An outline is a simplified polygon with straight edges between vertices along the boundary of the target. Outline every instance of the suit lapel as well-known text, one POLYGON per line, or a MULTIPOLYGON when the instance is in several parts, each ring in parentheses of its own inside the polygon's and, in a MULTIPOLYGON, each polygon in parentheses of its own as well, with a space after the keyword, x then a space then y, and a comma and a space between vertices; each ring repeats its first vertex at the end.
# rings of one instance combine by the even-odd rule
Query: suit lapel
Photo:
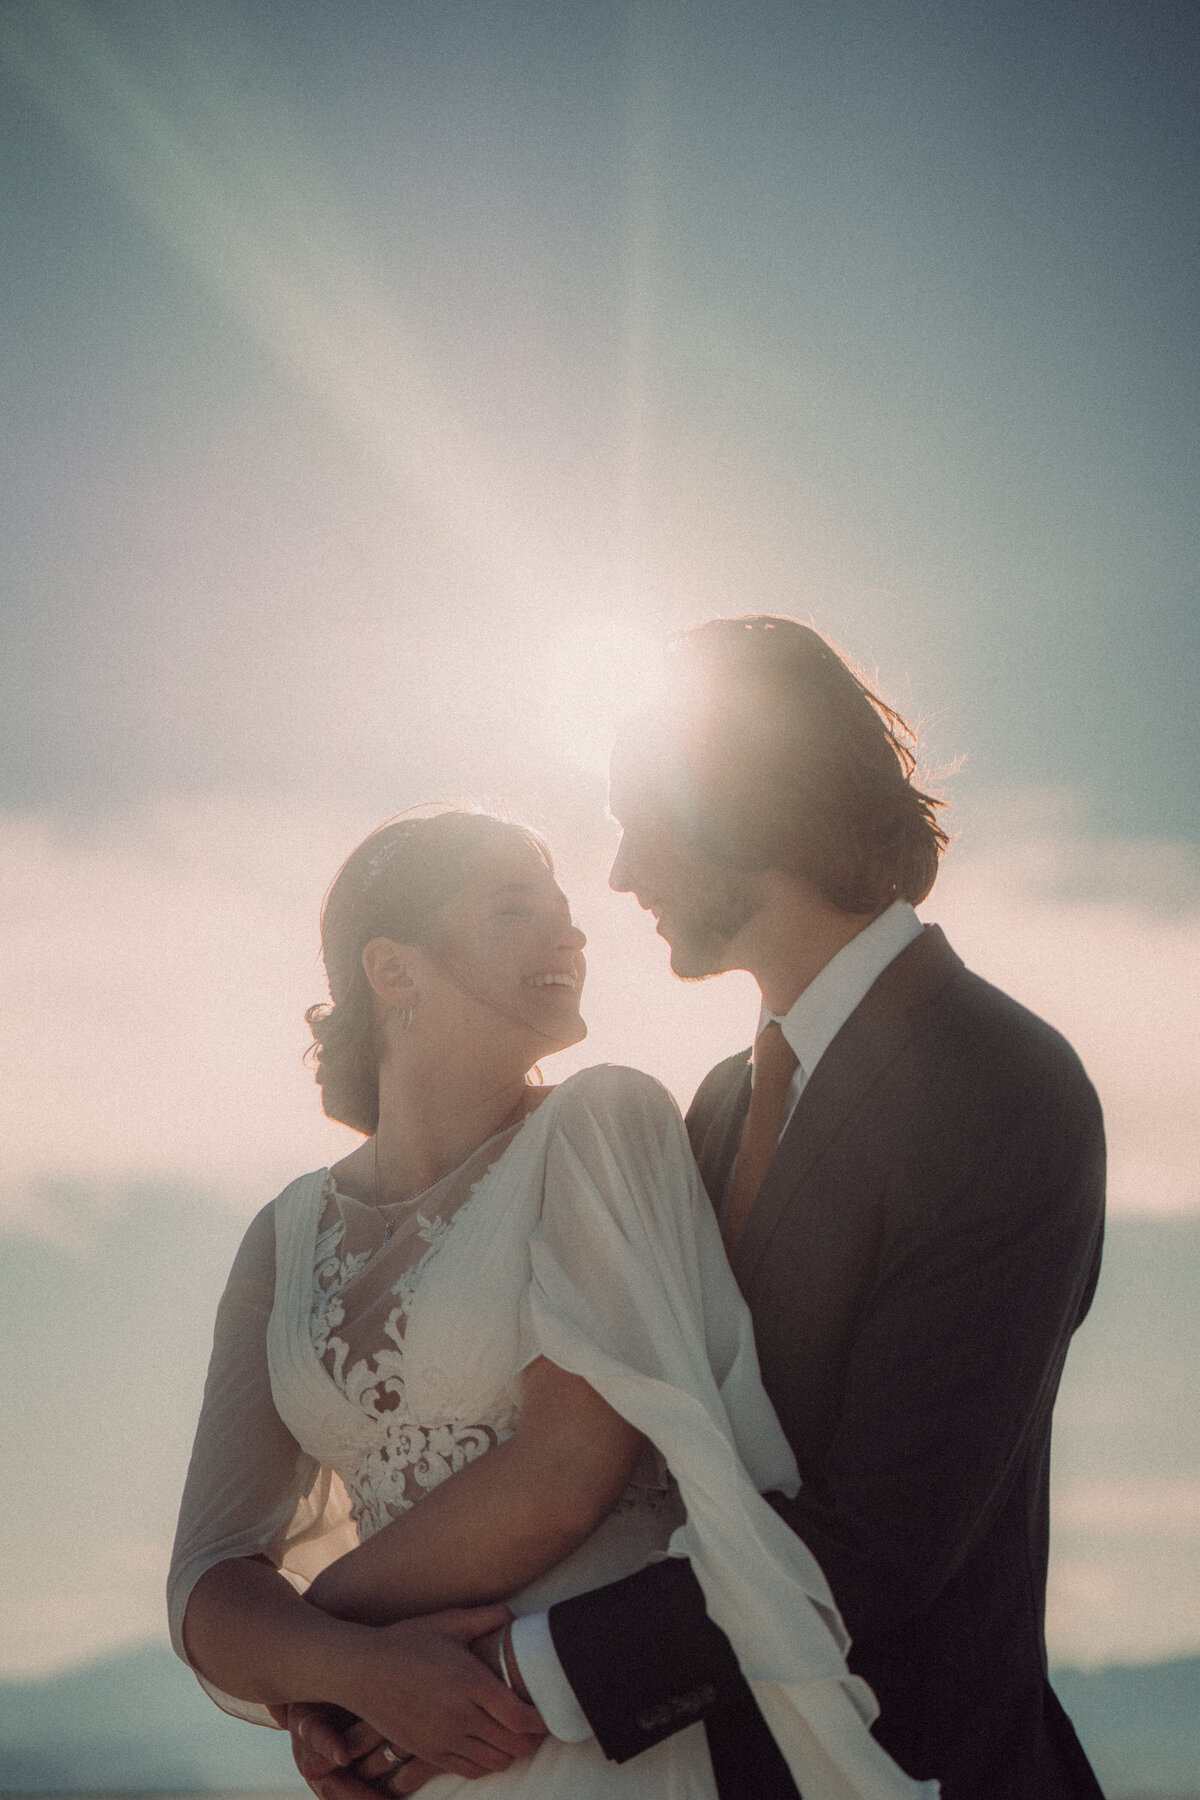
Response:
MULTIPOLYGON (((802 1181, 850 1114, 863 1103, 872 1086, 900 1053, 912 1035, 917 1013, 962 965, 939 928, 931 925, 887 966, 830 1044, 804 1088, 794 1113, 782 1136, 731 1262, 740 1286, 745 1293, 781 1217, 802 1181)), ((738 1133, 748 1105, 748 1093, 737 1114, 738 1133)), ((725 1166, 727 1174, 737 1150, 736 1134, 725 1166)))

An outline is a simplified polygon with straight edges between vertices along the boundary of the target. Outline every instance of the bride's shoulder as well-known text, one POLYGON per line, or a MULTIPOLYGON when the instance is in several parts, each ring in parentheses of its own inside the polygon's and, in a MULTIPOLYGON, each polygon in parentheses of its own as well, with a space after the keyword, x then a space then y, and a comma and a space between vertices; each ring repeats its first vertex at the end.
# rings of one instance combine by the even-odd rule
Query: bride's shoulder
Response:
POLYGON ((547 1097, 553 1104, 558 1123, 565 1123, 573 1117, 588 1115, 595 1119, 620 1125, 624 1121, 651 1121, 659 1124, 680 1119, 679 1110, 673 1097, 664 1085, 645 1071, 623 1065, 601 1064, 580 1070, 565 1080, 547 1097))
POLYGON ((543 1219, 566 1216, 569 1231, 577 1233, 584 1218, 618 1215, 625 1233, 643 1230, 648 1218, 687 1217, 696 1212, 698 1181, 683 1120, 668 1089, 644 1071, 618 1065, 601 1065, 580 1071, 563 1082, 548 1098, 548 1131, 544 1142, 548 1174, 543 1219))
POLYGON ((269 1238, 273 1241, 280 1229, 291 1224, 309 1209, 323 1204, 327 1196, 335 1190, 335 1181, 330 1168, 324 1167, 295 1178, 254 1217, 244 1240, 260 1244, 269 1238))
POLYGON ((262 1211, 267 1214, 277 1214, 303 1205, 336 1190, 337 1184, 334 1170, 325 1166, 294 1178, 262 1211))

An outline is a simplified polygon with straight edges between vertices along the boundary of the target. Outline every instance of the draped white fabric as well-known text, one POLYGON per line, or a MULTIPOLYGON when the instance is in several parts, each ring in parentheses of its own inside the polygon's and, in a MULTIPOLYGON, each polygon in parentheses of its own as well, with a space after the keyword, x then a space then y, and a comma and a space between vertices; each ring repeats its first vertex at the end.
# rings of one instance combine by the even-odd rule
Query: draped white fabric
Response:
MULTIPOLYGON (((664 1504, 664 1481, 645 1467, 627 1498, 572 1557, 510 1600, 518 1614, 627 1574, 662 1552, 690 1557, 713 1617, 730 1639, 806 1800, 894 1800, 938 1791, 902 1775, 869 1734, 874 1697, 844 1666, 846 1638, 825 1580, 810 1554, 761 1497, 764 1491, 797 1489, 796 1465, 760 1383, 749 1315, 731 1275, 673 1100, 654 1080, 631 1069, 597 1068, 575 1075, 550 1095, 471 1186, 408 1280, 396 1383, 407 1427, 427 1433, 486 1429, 505 1436, 520 1396, 520 1371, 540 1354, 584 1378, 648 1438, 678 1484, 679 1504, 664 1504)), ((254 1517, 238 1516, 229 1435, 231 1403, 211 1380, 205 1404, 221 1410, 223 1450, 202 1416, 172 1573, 171 1611, 177 1649, 187 1594, 203 1569, 224 1556, 264 1551, 296 1579, 307 1579, 348 1545, 349 1493, 385 1437, 402 1426, 395 1413, 366 1409, 333 1376, 314 1343, 314 1257, 331 1184, 323 1171, 292 1184, 274 1205, 276 1291, 265 1338, 276 1425, 274 1483, 248 1471, 254 1517), (279 1458, 279 1431, 296 1449, 279 1458)), ((472 1795, 700 1797, 714 1794, 702 1727, 697 1724, 623 1766, 607 1763, 594 1742, 571 1746, 549 1739, 531 1761, 469 1785, 472 1795)), ((439 1800, 468 1787, 456 1777, 438 1776, 422 1792, 439 1800)), ((245 1306, 233 1326, 263 1339, 261 1298, 254 1318, 245 1306)), ((232 1712, 262 1718, 259 1708, 215 1694, 232 1712)), ((237 1459, 253 1454, 253 1440, 237 1432, 237 1459)), ((251 1381, 252 1404, 261 1407, 261 1382, 251 1381)))

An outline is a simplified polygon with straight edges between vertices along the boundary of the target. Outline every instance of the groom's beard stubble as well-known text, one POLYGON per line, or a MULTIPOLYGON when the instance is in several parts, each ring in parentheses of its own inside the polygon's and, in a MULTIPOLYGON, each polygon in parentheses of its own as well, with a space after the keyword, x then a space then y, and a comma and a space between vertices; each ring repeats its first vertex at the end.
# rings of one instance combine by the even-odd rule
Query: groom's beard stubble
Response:
POLYGON ((659 929, 670 945, 670 969, 681 980, 702 980, 726 971, 729 946, 749 924, 764 902, 758 879, 735 871, 714 870, 707 876, 703 891, 692 904, 682 902, 663 908, 659 929))

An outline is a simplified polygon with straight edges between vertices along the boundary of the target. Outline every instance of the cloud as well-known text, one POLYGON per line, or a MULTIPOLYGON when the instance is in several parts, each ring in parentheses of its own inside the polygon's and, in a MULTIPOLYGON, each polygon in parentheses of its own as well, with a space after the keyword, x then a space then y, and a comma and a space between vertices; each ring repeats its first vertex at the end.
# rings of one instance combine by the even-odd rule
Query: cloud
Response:
POLYGON ((1136 1536, 1142 1539, 1166 1539, 1176 1543, 1185 1540, 1200 1547, 1200 1475, 1109 1482, 1097 1481, 1056 1489, 1054 1500, 1054 1522, 1056 1529, 1086 1532, 1100 1536, 1136 1536))
POLYGON ((128 1538, 117 1538, 104 1541, 102 1556, 95 1560, 44 1553, 5 1571, 7 1593, 3 1641, 0 1645, 0 1678, 28 1679, 163 1635, 164 1595, 170 1546, 128 1538))
MULTIPOLYGON (((99 1228, 130 1191, 155 1186, 209 1191, 243 1212, 262 1204, 300 1170, 338 1159, 360 1139, 323 1118, 303 1053, 309 1041, 303 1009, 327 996, 319 956, 319 900, 342 859, 378 817, 348 817, 329 803, 225 797, 159 801, 82 836, 47 818, 25 813, 0 818, 0 935, 10 948, 0 1074, 7 1100, 0 1123, 0 1228, 88 1251, 99 1228)), ((595 815, 583 833, 563 824, 561 868, 592 941, 588 1044, 547 1066, 551 1080, 596 1059, 639 1062, 663 1075, 686 1100, 708 1066, 752 1031, 754 1004, 746 977, 698 989, 673 982, 651 923, 604 885, 613 832, 596 797, 595 815)))
MULTIPOLYGON (((323 1119, 302 1055, 308 1040, 302 1011, 325 993, 318 957, 318 901, 344 854, 377 818, 346 815, 328 801, 211 796, 158 801, 82 833, 33 813, 0 815, 0 931, 9 951, 1 1071, 7 1103, 0 1121, 0 1226, 80 1244, 131 1185, 164 1184, 215 1191, 242 1209, 261 1202, 298 1171, 344 1154, 356 1139, 323 1119)), ((980 804, 923 913, 942 923, 967 962, 1062 1029, 1080 1051, 1103 1097, 1110 1130, 1113 1209, 1147 1214, 1200 1210, 1200 1049, 1193 1003, 1200 986, 1200 875, 1194 850, 1178 844, 1108 842, 1089 832, 1070 797, 1040 792, 980 804)), ((595 1059, 647 1065, 686 1102, 707 1067, 751 1036, 755 993, 746 976, 690 987, 673 981, 650 921, 604 885, 613 836, 596 801, 595 817, 562 816, 562 873, 591 941, 588 1043, 548 1065, 551 1079, 595 1059)))
POLYGON ((1050 1566, 1047 1599, 1047 1639, 1052 1663, 1080 1667, 1097 1667, 1112 1663, 1149 1662, 1196 1654, 1200 1639, 1196 1597, 1200 1594, 1200 1544, 1166 1537, 1148 1542, 1132 1535, 1115 1543, 1057 1532, 1050 1566))
POLYGON ((1200 988, 1200 854, 1189 844, 1107 839, 1089 830, 1081 799, 1069 791, 1040 789, 994 796, 979 807, 950 856, 924 916, 940 921, 969 964, 1065 1032, 1084 1060, 1104 1103, 1110 1148, 1110 1204, 1115 1212, 1170 1214, 1200 1210, 1200 1117, 1193 1100, 1200 1087, 1200 1042, 1194 1013, 1200 988))
POLYGON ((1200 1646, 1200 1421, 1194 1399, 1200 1377, 1200 1350, 1193 1327, 1196 1286, 1200 1273, 1200 1213, 1185 1217, 1126 1217, 1110 1221, 1100 1282, 1090 1315, 1071 1346, 1056 1409, 1051 1467, 1051 1556, 1048 1625, 1052 1657, 1063 1663, 1145 1660, 1195 1653, 1200 1646))
POLYGON ((303 1007, 324 996, 316 931, 318 898, 348 845, 307 809, 211 800, 151 807, 88 838, 73 837, 36 816, 11 817, 0 823, 0 928, 10 951, 2 1070, 7 1103, 0 1126, 0 1213, 13 1228, 61 1237, 81 1233, 117 1188, 166 1182, 208 1188, 243 1202, 252 1194, 268 1197, 294 1167, 285 1154, 319 1163, 340 1139, 313 1104, 311 1078, 303 1066, 303 1007))

